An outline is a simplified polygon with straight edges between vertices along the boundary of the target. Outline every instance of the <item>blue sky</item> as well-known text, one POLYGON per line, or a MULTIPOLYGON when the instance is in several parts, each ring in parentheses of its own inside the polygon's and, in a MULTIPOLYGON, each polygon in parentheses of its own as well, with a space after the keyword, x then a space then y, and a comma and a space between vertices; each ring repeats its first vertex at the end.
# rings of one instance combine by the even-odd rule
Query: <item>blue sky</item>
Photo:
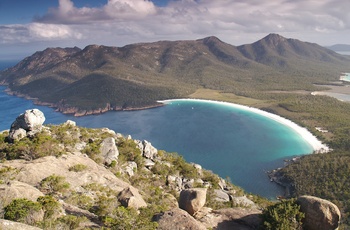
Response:
POLYGON ((235 45, 251 43, 260 39, 270 33, 277 33, 288 38, 292 38, 317 43, 321 45, 350 44, 350 1, 346 0, 207 0, 66 0, 0 0, 0 60, 7 59, 19 59, 49 47, 68 47, 77 46, 82 48, 90 44, 96 44, 114 46, 123 46, 127 44, 141 42, 150 42, 162 40, 181 40, 198 39, 210 36, 216 36, 223 41, 235 45))

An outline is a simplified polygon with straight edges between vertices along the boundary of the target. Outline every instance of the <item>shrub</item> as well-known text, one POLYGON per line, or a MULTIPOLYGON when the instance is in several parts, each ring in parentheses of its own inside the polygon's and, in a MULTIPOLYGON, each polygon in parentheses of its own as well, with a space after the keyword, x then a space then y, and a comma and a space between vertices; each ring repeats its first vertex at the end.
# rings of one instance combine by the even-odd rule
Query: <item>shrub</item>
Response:
POLYGON ((56 225, 56 229, 77 229, 82 223, 87 221, 87 219, 88 218, 84 217, 69 215, 65 215, 67 216, 63 216, 57 219, 56 225))
POLYGON ((53 174, 53 175, 50 176, 45 178, 41 181, 39 186, 40 190, 50 195, 66 192, 64 191, 70 187, 69 183, 65 182, 65 178, 61 176, 58 176, 53 174))
POLYGON ((109 227, 112 229, 118 230, 131 229, 145 229, 150 230, 155 229, 157 228, 157 224, 156 222, 152 222, 151 219, 147 218, 143 218, 141 214, 139 215, 137 211, 135 209, 131 208, 126 208, 122 206, 116 208, 110 215, 103 218, 103 222, 105 226, 109 227))
POLYGON ((58 156, 62 154, 61 150, 58 146, 58 142, 55 138, 54 140, 47 132, 43 131, 36 134, 31 138, 25 137, 20 140, 16 140, 12 143, 6 143, 4 142, 0 143, 0 157, 2 158, 6 157, 8 160, 17 159, 21 158, 27 160, 31 160, 46 156, 58 156))
POLYGON ((42 196, 37 199, 37 202, 43 207, 44 213, 44 219, 47 219, 52 217, 57 213, 59 212, 59 206, 60 206, 57 200, 53 197, 49 195, 45 195, 47 196, 42 196))
POLYGON ((108 214, 112 213, 115 208, 119 205, 119 203, 115 196, 109 197, 108 197, 104 195, 100 195, 99 197, 98 195, 98 200, 95 207, 93 207, 91 211, 95 213, 97 215, 102 217, 106 217, 108 214))
POLYGON ((219 188, 219 186, 220 180, 218 176, 212 172, 208 170, 203 170, 203 175, 201 179, 204 181, 209 182, 210 182, 214 189, 215 188, 219 188))
POLYGON ((284 200, 274 205, 267 207, 263 212, 262 216, 264 221, 264 225, 266 229, 271 230, 279 229, 280 230, 291 230, 302 229, 302 220, 306 215, 300 211, 300 206, 295 203, 295 199, 291 199, 289 200, 284 200))
POLYGON ((129 161, 133 161, 136 162, 139 168, 143 167, 144 164, 142 155, 140 150, 137 146, 135 142, 133 140, 129 140, 121 139, 123 140, 119 140, 118 144, 117 144, 119 152, 119 154, 118 161, 119 159, 120 163, 124 163, 129 161))
POLYGON ((71 166, 68 170, 70 171, 79 172, 83 171, 87 169, 87 166, 82 164, 77 164, 73 166, 71 166))
POLYGON ((39 220, 40 218, 40 212, 42 207, 39 202, 34 202, 24 198, 20 198, 22 199, 14 199, 10 204, 5 207, 4 212, 4 218, 9 220, 26 223, 29 224, 33 224, 39 220))
POLYGON ((80 208, 82 209, 89 210, 93 205, 93 199, 90 197, 83 194, 77 193, 73 193, 69 198, 65 200, 66 202, 70 204, 75 205, 80 208))
POLYGON ((15 175, 17 175, 19 171, 18 169, 12 167, 4 166, 1 168, 0 169, 0 184, 1 184, 13 179, 15 175))

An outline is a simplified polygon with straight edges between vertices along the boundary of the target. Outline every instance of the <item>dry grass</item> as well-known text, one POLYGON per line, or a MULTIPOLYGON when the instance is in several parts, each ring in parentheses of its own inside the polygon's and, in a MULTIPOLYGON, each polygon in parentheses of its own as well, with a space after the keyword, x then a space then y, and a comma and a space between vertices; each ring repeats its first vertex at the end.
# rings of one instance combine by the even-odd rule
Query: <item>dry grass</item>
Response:
POLYGON ((266 104, 268 102, 267 101, 250 98, 241 96, 238 96, 232 93, 223 93, 217 90, 207 89, 200 88, 202 89, 197 89, 195 93, 189 95, 189 98, 204 99, 214 100, 218 101, 222 101, 240 104, 244 105, 257 107, 261 107, 262 104, 266 104))

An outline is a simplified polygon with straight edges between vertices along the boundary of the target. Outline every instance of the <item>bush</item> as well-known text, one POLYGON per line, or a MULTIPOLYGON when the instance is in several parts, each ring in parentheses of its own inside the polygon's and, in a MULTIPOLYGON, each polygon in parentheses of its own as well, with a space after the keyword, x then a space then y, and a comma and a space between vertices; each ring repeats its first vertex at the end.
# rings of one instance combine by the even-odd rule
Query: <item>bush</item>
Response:
POLYGON ((118 230, 131 229, 145 229, 150 230, 155 229, 157 228, 157 224, 156 222, 152 222, 150 218, 143 218, 141 214, 139 215, 137 211, 135 209, 131 208, 126 208, 122 206, 116 208, 110 215, 103 218, 104 225, 111 228, 112 229, 118 230))
POLYGON ((119 156, 118 159, 120 163, 124 163, 130 161, 135 161, 138 166, 138 168, 140 168, 144 166, 143 158, 140 150, 137 146, 137 144, 132 140, 126 140, 122 139, 124 140, 119 140, 118 144, 117 144, 119 152, 119 156))
POLYGON ((57 200, 53 197, 49 195, 45 195, 47 196, 42 196, 37 199, 37 202, 43 207, 44 213, 44 219, 52 218, 56 214, 59 212, 59 206, 60 206, 57 200))
POLYGON ((50 195, 54 195, 56 194, 65 192, 70 186, 69 183, 65 182, 65 178, 61 176, 53 175, 50 176, 45 178, 41 181, 39 186, 40 190, 50 195))
POLYGON ((92 212, 99 216, 104 217, 113 212, 114 209, 120 204, 116 198, 115 196, 111 197, 108 197, 104 195, 100 195, 99 197, 98 195, 98 201, 96 202, 96 206, 91 209, 92 212))
POLYGON ((9 220, 26 223, 27 224, 33 224, 41 219, 40 211, 42 211, 40 203, 31 201, 27 199, 23 198, 19 199, 14 199, 10 204, 5 207, 4 212, 4 218, 9 220))
POLYGON ((275 229, 284 230, 293 230, 302 229, 302 220, 306 215, 300 211, 300 206, 295 203, 295 199, 291 199, 289 200, 283 200, 279 203, 268 207, 264 210, 262 215, 264 222, 264 227, 269 230, 277 230, 275 229))
POLYGON ((69 198, 65 200, 68 203, 76 206, 82 209, 88 210, 93 206, 93 202, 94 203, 92 198, 86 195, 74 192, 69 198))
POLYGON ((71 166, 68 170, 70 171, 79 172, 83 171, 87 169, 87 166, 82 164, 77 164, 73 166, 71 166))
POLYGON ((67 216, 63 216, 57 219, 56 224, 56 229, 77 229, 82 223, 87 221, 87 219, 86 217, 82 217, 70 215, 65 215, 67 216))

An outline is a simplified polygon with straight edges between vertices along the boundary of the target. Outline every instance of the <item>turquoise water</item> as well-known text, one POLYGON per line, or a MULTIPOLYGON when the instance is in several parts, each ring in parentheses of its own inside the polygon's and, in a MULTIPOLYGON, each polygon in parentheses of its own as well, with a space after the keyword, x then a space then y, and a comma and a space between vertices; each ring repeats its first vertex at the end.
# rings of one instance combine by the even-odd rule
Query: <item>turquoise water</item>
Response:
POLYGON ((25 110, 31 108, 38 108, 44 112, 46 117, 46 123, 58 124, 70 119, 76 121, 78 125, 96 128, 107 127, 125 135, 131 134, 134 139, 149 140, 156 148, 165 150, 169 152, 178 152, 188 161, 201 164, 204 168, 209 169, 223 177, 229 177, 233 183, 243 188, 249 192, 270 198, 283 194, 283 189, 268 180, 266 171, 283 166, 283 160, 298 155, 312 153, 312 147, 307 143, 293 130, 270 119, 258 114, 225 105, 201 101, 174 101, 170 104, 159 108, 139 111, 108 112, 101 115, 95 115, 77 118, 70 115, 64 115, 56 112, 51 108, 33 105, 31 101, 8 95, 4 91, 5 87, 1 86, 0 91, 0 130, 8 129, 16 117, 25 110))
POLYGON ((344 73, 341 78, 343 78, 341 80, 350 82, 350 73, 344 73))

